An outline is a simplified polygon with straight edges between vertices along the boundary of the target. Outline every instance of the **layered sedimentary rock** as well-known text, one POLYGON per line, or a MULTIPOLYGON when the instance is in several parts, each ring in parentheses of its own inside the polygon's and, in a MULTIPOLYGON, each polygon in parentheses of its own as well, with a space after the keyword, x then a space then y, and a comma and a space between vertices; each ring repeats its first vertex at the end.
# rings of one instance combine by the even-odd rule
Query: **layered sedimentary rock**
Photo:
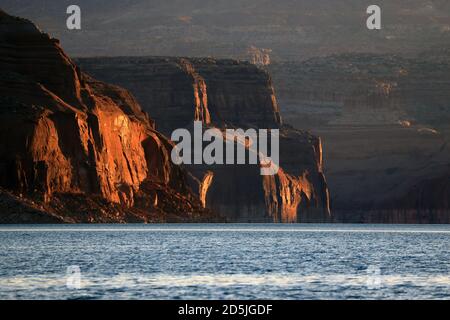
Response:
POLYGON ((448 167, 450 156, 449 142, 450 98, 450 64, 447 56, 428 53, 416 58, 405 58, 389 55, 351 54, 317 58, 302 62, 276 63, 269 67, 272 75, 285 121, 297 127, 309 128, 323 138, 327 166, 326 175, 332 194, 332 210, 337 221, 350 222, 423 223, 450 222, 448 201, 450 194, 443 183, 448 175, 448 167))
POLYGON ((383 210, 374 210, 376 214, 369 217, 375 221, 380 212, 388 216, 383 218, 387 221, 391 220, 395 222, 400 221, 407 223, 414 221, 420 223, 429 223, 448 224, 450 220, 450 166, 433 168, 432 172, 422 176, 419 183, 406 185, 406 190, 399 196, 388 200, 383 206, 383 210), (395 213, 393 218, 390 213, 395 213))
POLYGON ((205 125, 240 127, 271 128, 277 128, 281 121, 279 111, 270 78, 266 72, 248 63, 231 60, 218 60, 207 58, 146 58, 121 57, 117 58, 89 58, 77 60, 83 69, 99 78, 126 87, 135 95, 143 107, 157 123, 156 128, 169 135, 176 128, 182 128, 191 125, 193 120, 201 120, 205 125))
POLYGON ((330 221, 328 188, 323 174, 321 140, 307 133, 283 126, 270 77, 266 72, 249 63, 230 60, 179 58, 123 57, 125 58, 86 58, 77 60, 83 70, 102 80, 125 86, 135 95, 143 107, 156 121, 156 127, 169 135, 174 130, 180 128, 191 128, 194 120, 202 121, 205 128, 215 127, 223 131, 227 128, 280 129, 280 169, 275 176, 260 176, 260 165, 188 165, 188 170, 193 173, 193 185, 205 206, 228 217, 231 221, 248 222, 287 222, 330 221))
POLYGON ((283 107, 284 117, 289 122, 308 127, 316 125, 376 125, 397 124, 399 120, 407 120, 417 123, 439 126, 450 121, 450 109, 448 103, 450 99, 450 60, 429 54, 415 58, 405 58, 393 55, 355 54, 335 55, 327 57, 315 58, 301 62, 274 63, 268 68, 272 75, 279 100, 283 107))
POLYGON ((319 222, 332 221, 329 209, 329 197, 327 185, 322 171, 321 156, 321 140, 309 134, 291 129, 281 129, 280 134, 280 167, 277 173, 273 175, 261 175, 261 169, 259 165, 246 164, 238 165, 188 165, 188 169, 199 179, 197 183, 199 192, 207 207, 228 217, 231 221, 248 222, 319 222))
POLYGON ((171 142, 154 129, 154 124, 142 110, 132 95, 122 88, 97 81, 84 74, 62 50, 57 40, 50 38, 29 21, 10 16, 0 11, 0 134, 0 203, 1 209, 0 220, 6 222, 18 222, 22 212, 28 212, 25 221, 34 222, 53 220, 68 222, 109 222, 185 220, 189 221, 210 217, 208 212, 202 208, 200 200, 189 190, 185 182, 185 172, 170 161, 171 142))

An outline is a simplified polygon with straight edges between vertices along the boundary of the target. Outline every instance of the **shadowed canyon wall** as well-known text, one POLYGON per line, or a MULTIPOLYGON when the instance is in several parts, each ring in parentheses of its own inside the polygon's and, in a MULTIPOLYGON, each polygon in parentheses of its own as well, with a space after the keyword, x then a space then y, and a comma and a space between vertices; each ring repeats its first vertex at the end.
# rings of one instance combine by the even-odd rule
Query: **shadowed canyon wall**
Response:
POLYGON ((332 195, 331 206, 336 221, 403 223, 450 223, 449 191, 447 185, 450 160, 449 135, 450 105, 450 62, 448 53, 444 50, 430 50, 413 58, 388 55, 358 54, 336 55, 299 62, 274 63, 269 69, 273 77, 284 121, 297 127, 308 129, 324 139, 325 171, 332 195))
MULTIPOLYGON (((95 80, 80 69, 62 50, 58 41, 43 33, 28 20, 12 17, 0 11, 0 64, 2 71, 0 82, 1 129, 0 196, 1 222, 143 222, 166 221, 221 221, 282 222, 324 221, 330 218, 327 187, 322 171, 321 143, 319 139, 304 132, 282 127, 276 100, 268 74, 251 65, 230 60, 194 59, 150 59, 150 68, 144 63, 128 61, 132 77, 123 79, 143 103, 145 111, 155 115, 155 121, 142 111, 136 99, 125 89, 95 80), (181 168, 169 160, 173 144, 158 131, 168 134, 173 128, 188 127, 195 120, 200 120, 205 127, 232 127, 282 129, 283 167, 275 177, 261 177, 259 167, 232 166, 216 168, 206 166, 181 168)), ((112 65, 121 66, 118 59, 112 65)))
POLYGON ((123 58, 85 58, 77 60, 83 70, 102 80, 125 86, 135 95, 143 107, 156 121, 156 127, 168 135, 174 130, 180 128, 192 129, 193 120, 201 120, 205 128, 215 127, 221 130, 228 128, 249 128, 280 129, 280 171, 275 176, 261 176, 259 165, 190 165, 186 167, 194 175, 194 185, 207 207, 228 217, 233 221, 248 222, 319 222, 330 221, 329 194, 322 168, 322 149, 320 139, 307 133, 282 125, 279 109, 269 74, 249 63, 225 60, 185 58, 121 57, 123 58))

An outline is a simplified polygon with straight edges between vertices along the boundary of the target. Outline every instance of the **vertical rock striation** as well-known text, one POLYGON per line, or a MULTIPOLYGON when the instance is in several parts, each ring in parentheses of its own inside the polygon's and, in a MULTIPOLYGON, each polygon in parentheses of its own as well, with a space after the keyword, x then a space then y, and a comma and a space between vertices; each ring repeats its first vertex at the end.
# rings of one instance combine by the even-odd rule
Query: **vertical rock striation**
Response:
MULTIPOLYGON (((190 192, 184 180, 185 173, 170 161, 171 142, 154 129, 154 123, 142 110, 132 95, 122 88, 97 81, 83 73, 62 50, 58 41, 43 33, 29 21, 10 16, 0 10, 0 118, 2 125, 0 129, 0 199, 24 199, 37 210, 64 222, 102 222, 151 221, 171 219, 192 220, 196 214, 204 213, 199 199, 190 192)), ((15 207, 8 207, 2 214, 0 221, 14 222, 15 207)), ((30 215, 30 221, 41 221, 41 215, 30 215)), ((5 200, 0 203, 15 203, 5 200)))
POLYGON ((190 165, 186 167, 194 176, 193 185, 206 207, 222 214, 232 221, 245 222, 322 222, 331 220, 329 208, 329 194, 322 166, 322 149, 320 139, 307 133, 282 125, 278 106, 270 77, 266 72, 249 63, 230 60, 217 60, 209 58, 157 58, 145 57, 140 58, 124 57, 120 58, 86 58, 77 60, 83 70, 100 79, 127 87, 137 98, 143 107, 156 121, 158 128, 168 135, 176 128, 192 128, 193 120, 202 120, 205 128, 215 127, 221 129, 231 128, 280 129, 280 162, 281 168, 275 176, 261 176, 259 165, 190 165))
POLYGON ((339 222, 398 223, 448 223, 450 211, 448 200, 450 196, 448 185, 450 150, 449 146, 450 130, 450 58, 445 50, 432 49, 420 56, 407 58, 395 55, 357 54, 346 54, 315 58, 300 62, 275 63, 268 67, 273 77, 286 122, 302 128, 309 128, 324 139, 326 155, 328 183, 333 195, 332 204, 334 220, 339 222))

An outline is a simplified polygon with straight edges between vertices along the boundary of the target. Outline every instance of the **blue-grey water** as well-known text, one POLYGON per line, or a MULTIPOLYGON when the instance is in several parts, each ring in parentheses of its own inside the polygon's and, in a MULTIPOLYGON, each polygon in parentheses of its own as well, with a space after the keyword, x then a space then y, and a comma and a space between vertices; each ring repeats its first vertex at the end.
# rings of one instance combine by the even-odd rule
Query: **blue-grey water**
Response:
POLYGON ((0 299, 450 299, 450 226, 350 225, 251 225, 196 224, 192 225, 80 225, 0 226, 0 299))

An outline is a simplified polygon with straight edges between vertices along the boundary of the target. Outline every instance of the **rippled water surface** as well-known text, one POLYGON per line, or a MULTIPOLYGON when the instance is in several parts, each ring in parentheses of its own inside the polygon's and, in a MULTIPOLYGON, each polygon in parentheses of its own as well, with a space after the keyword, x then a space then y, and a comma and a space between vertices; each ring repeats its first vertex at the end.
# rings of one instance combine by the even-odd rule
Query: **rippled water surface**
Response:
POLYGON ((0 299, 235 299, 450 299, 450 226, 346 225, 231 225, 209 224, 205 225, 80 225, 0 226, 0 299), (82 272, 78 278, 78 269, 82 272))

